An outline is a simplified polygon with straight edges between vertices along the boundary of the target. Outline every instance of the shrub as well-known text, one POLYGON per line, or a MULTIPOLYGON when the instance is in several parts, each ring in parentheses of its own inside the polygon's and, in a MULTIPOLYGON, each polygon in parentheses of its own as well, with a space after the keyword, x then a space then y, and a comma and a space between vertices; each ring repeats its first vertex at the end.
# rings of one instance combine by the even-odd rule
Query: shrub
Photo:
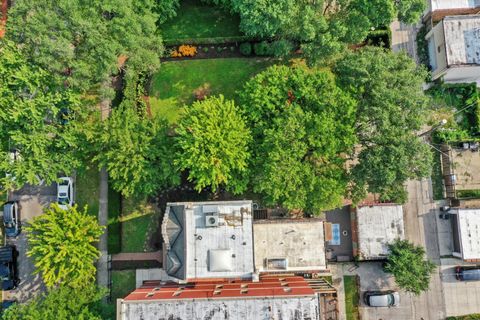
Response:
POLYGON ((235 47, 233 46, 231 46, 230 49, 231 52, 234 52, 235 51, 235 47))
POLYGON ((202 49, 204 53, 208 53, 209 49, 208 47, 205 47, 202 49))
POLYGON ((245 43, 241 43, 239 47, 240 53, 245 56, 250 56, 252 53, 252 46, 250 42, 243 42, 245 43))
POLYGON ((216 50, 219 54, 220 53, 223 51, 223 48, 219 46, 217 48, 216 46, 216 50))
POLYGON ((256 55, 261 56, 270 56, 273 54, 272 49, 269 43, 265 41, 261 41, 263 42, 257 43, 254 46, 254 51, 256 55))
POLYGON ((178 51, 181 55, 182 56, 189 57, 193 57, 197 52, 197 50, 195 46, 187 45, 180 45, 178 51))
POLYGON ((270 44, 270 49, 273 56, 278 57, 283 57, 287 56, 292 52, 294 47, 292 43, 288 40, 277 40, 270 44))

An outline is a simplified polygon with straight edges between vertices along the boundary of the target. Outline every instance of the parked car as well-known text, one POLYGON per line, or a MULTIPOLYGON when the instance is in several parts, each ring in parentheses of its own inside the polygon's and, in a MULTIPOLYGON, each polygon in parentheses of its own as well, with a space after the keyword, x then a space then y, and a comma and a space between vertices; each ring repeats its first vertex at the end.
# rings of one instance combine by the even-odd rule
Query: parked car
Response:
POLYGON ((7 309, 17 302, 18 301, 12 300, 3 300, 2 303, 2 307, 1 311, 2 313, 7 309))
POLYGON ((364 293, 364 301, 366 305, 373 307, 395 307, 399 305, 400 301, 399 293, 394 291, 368 291, 364 293))
POLYGON ((4 204, 3 213, 3 220, 5 231, 6 237, 16 237, 20 232, 20 226, 19 209, 17 201, 11 201, 4 204))
POLYGON ((59 205, 59 207, 65 210, 70 206, 70 207, 74 205, 73 196, 73 179, 69 177, 61 177, 60 180, 57 185, 57 201, 59 205))
POLYGON ((458 266, 455 268, 456 274, 456 279, 460 281, 476 281, 480 280, 480 266, 458 266))
POLYGON ((0 275, 2 282, 2 290, 10 290, 15 289, 18 283, 17 271, 16 264, 16 260, 17 252, 14 246, 5 246, 0 248, 0 275))

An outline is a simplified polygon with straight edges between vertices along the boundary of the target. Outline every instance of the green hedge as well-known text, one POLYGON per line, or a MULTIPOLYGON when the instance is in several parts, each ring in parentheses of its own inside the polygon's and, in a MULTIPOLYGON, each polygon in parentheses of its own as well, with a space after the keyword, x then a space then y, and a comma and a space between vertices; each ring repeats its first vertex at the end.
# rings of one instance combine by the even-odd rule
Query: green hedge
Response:
POLYGON ((457 198, 472 198, 479 199, 480 197, 480 191, 479 189, 476 189, 472 190, 458 190, 456 191, 457 195, 457 198))
POLYGON ((470 315, 458 316, 454 317, 456 316, 447 317, 447 319, 445 320, 480 320, 480 314, 472 314, 470 315))
POLYGON ((219 44, 239 42, 243 42, 247 41, 256 40, 250 36, 233 36, 231 37, 222 37, 200 38, 186 38, 168 39, 164 39, 163 42, 165 46, 170 46, 186 44, 196 45, 207 44, 219 44))

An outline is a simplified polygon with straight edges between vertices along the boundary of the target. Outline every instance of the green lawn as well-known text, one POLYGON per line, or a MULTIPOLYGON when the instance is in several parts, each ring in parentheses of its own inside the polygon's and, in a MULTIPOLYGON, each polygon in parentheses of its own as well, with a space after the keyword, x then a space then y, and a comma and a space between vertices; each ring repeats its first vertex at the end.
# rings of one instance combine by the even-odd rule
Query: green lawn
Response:
POLYGON ((180 7, 177 11, 177 16, 161 25, 160 28, 163 39, 167 40, 182 39, 224 37, 229 37, 242 35, 239 30, 240 17, 236 15, 232 15, 218 6, 207 5, 199 0, 183 0, 180 7))
POLYGON ((346 310, 347 320, 356 320, 360 319, 358 310, 359 300, 359 294, 357 284, 357 276, 345 276, 343 277, 345 293, 345 298, 346 310))
POLYGON ((92 167, 83 172, 78 174, 76 178, 76 198, 75 200, 79 207, 79 208, 83 208, 84 206, 88 206, 88 213, 97 217, 99 208, 99 172, 97 167, 92 167))
POLYGON ((111 279, 112 283, 111 292, 112 303, 114 304, 117 298, 123 298, 135 289, 136 285, 136 274, 135 270, 121 270, 123 271, 111 270, 111 279))
POLYGON ((159 212, 155 207, 148 203, 146 199, 139 199, 131 197, 131 198, 123 199, 122 214, 120 220, 122 221, 121 234, 122 239, 121 244, 121 252, 142 252, 149 249, 147 244, 150 234, 156 230, 153 229, 158 228, 158 222, 159 212))
MULTIPOLYGON (((76 180, 76 202, 81 209, 86 205, 88 206, 88 213, 93 216, 97 216, 99 208, 99 172, 97 167, 88 168, 84 173, 78 173, 76 180)), ((110 253, 118 253, 120 249, 120 226, 118 220, 120 213, 120 197, 118 193, 110 189, 109 188, 108 203, 109 218, 108 231, 108 249, 110 253)))
POLYGON ((150 91, 150 102, 153 115, 159 115, 169 120, 170 123, 175 123, 181 112, 182 107, 186 104, 191 104, 194 99, 193 91, 196 89, 205 85, 210 87, 210 95, 222 94, 227 98, 236 98, 236 91, 240 89, 247 80, 254 75, 272 64, 271 60, 262 59, 232 58, 230 59, 218 59, 175 61, 163 63, 160 71, 153 76, 150 91))
POLYGON ((440 155, 439 151, 435 150, 433 150, 433 164, 432 173, 431 180, 432 178, 433 196, 434 200, 440 200, 444 198, 443 189, 443 180, 440 155))

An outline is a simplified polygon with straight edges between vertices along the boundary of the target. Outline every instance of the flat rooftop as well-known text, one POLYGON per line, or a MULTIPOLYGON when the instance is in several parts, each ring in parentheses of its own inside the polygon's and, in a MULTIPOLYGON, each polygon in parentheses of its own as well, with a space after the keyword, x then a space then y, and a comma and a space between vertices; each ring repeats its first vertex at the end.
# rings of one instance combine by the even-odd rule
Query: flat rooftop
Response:
POLYGON ((361 260, 371 260, 384 259, 388 254, 388 244, 397 239, 404 239, 405 237, 403 218, 403 209, 401 205, 389 204, 380 204, 372 206, 365 206, 356 208, 358 245, 358 255, 361 260))
POLYGON ((255 267, 256 271, 280 271, 284 270, 289 271, 325 270, 326 268, 324 225, 323 221, 314 219, 303 220, 283 219, 276 220, 256 221, 253 225, 254 239, 255 267))
POLYGON ((473 260, 480 259, 480 209, 456 209, 457 215, 458 236, 461 249, 461 253, 464 260, 473 260))
POLYGON ((176 319, 188 320, 195 319, 223 319, 236 320, 265 319, 283 319, 287 320, 306 319, 319 319, 320 313, 319 301, 314 291, 302 277, 290 277, 261 279, 257 282, 247 281, 204 281, 191 283, 184 285, 168 283, 151 282, 134 291, 124 299, 117 302, 120 318, 122 320, 145 319, 143 320, 176 319))
POLYGON ((254 269, 253 262, 252 213, 252 201, 226 201, 224 202, 194 202, 168 203, 162 225, 162 234, 164 241, 164 265, 168 275, 180 280, 204 278, 251 278, 254 269))
POLYGON ((443 23, 445 39, 447 61, 447 65, 476 65, 480 64, 480 15, 465 15, 461 16, 448 16, 443 19, 443 23))
POLYGON ((480 0, 431 0, 432 11, 433 10, 451 9, 470 8, 474 8, 480 6, 480 0))

